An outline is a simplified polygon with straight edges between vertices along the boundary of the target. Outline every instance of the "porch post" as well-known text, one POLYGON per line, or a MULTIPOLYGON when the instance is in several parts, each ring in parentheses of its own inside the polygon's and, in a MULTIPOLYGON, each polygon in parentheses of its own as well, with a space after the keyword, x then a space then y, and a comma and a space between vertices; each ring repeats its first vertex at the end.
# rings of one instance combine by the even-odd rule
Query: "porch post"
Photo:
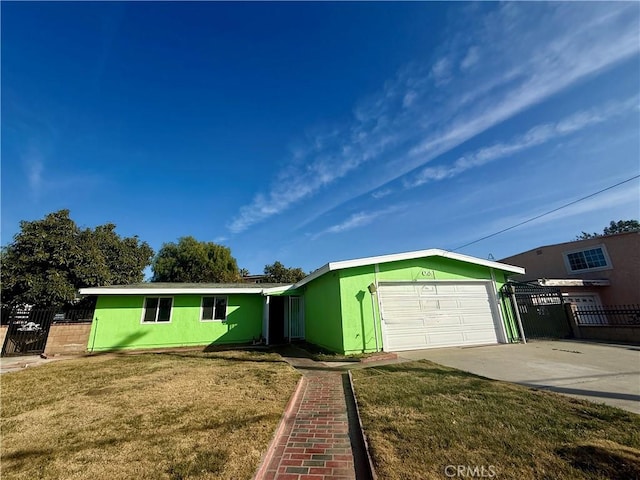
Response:
POLYGON ((263 305, 263 322, 262 329, 265 340, 266 345, 270 345, 269 338, 269 314, 270 296, 265 295, 263 305))

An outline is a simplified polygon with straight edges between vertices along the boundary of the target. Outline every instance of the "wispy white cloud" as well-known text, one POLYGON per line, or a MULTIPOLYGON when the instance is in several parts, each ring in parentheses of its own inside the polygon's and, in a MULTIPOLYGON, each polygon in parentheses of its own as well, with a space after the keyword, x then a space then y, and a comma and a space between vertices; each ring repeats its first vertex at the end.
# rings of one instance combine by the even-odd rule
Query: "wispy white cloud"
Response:
MULTIPOLYGON (((508 3, 488 8, 489 12, 469 19, 464 33, 439 49, 434 62, 425 64, 417 62, 404 68, 376 94, 358 103, 349 122, 313 135, 295 149, 291 159, 274 178, 270 188, 255 195, 251 202, 241 208, 228 226, 231 232, 237 233, 331 189, 309 221, 347 201, 369 192, 384 191, 386 184, 402 177, 470 139, 583 80, 602 72, 639 53, 638 30, 639 12, 636 4, 628 3, 590 4, 553 3, 508 3), (371 164, 374 168, 363 170, 364 164, 371 164)), ((528 132, 533 137, 516 139, 503 145, 496 144, 469 161, 490 161, 516 147, 517 141, 533 144, 551 134, 544 130, 528 132)), ((552 122, 555 136, 586 127, 580 123, 593 120, 586 111, 584 120, 578 117, 567 119, 564 123, 552 122)), ((432 176, 446 178, 447 171, 433 171, 432 176)))
POLYGON ((48 155, 45 149, 33 145, 29 145, 21 159, 27 181, 29 196, 33 201, 38 201, 53 192, 70 191, 80 188, 92 187, 103 181, 99 176, 90 174, 68 173, 61 173, 47 166, 48 155))
POLYGON ((434 80, 437 85, 442 85, 449 82, 452 76, 452 67, 453 69, 452 61, 447 57, 442 57, 434 63, 431 69, 431 76, 434 80))
POLYGON ((460 69, 464 71, 468 70, 478 63, 480 58, 479 47, 474 45, 469 48, 465 56, 462 60, 460 65, 460 69))
POLYGON ((371 196, 375 199, 380 199, 386 197, 392 193, 394 191, 390 188, 386 188, 384 189, 378 190, 371 193, 371 196))
POLYGON ((411 107, 414 103, 418 95, 414 90, 410 90, 404 95, 403 100, 403 107, 407 108, 411 107))
POLYGON ((406 206, 399 204, 379 210, 366 212, 364 211, 358 212, 351 215, 345 220, 337 224, 335 224, 311 236, 313 240, 323 235, 330 234, 336 234, 362 227, 370 224, 377 219, 402 210, 406 206))
POLYGON ((43 181, 42 175, 44 167, 42 161, 39 159, 34 158, 27 162, 27 177, 30 190, 34 193, 39 192, 42 187, 43 181))
MULTIPOLYGON (((474 109, 456 117, 447 126, 429 135, 409 152, 420 157, 418 164, 430 160, 493 126, 534 105, 585 77, 590 76, 639 52, 640 46, 638 41, 637 8, 631 8, 627 6, 598 17, 590 18, 581 26, 568 29, 565 33, 544 43, 513 48, 519 58, 507 58, 524 77, 489 102, 483 102, 474 109), (628 13, 636 20, 630 22, 623 17, 628 13)), ((507 6, 513 25, 522 26, 524 19, 515 15, 512 6, 507 6)), ((556 16, 549 22, 559 28, 566 27, 565 20, 556 16)), ((496 47, 487 49, 495 56, 505 49, 504 40, 496 47)), ((533 35, 532 31, 526 31, 525 35, 533 35)), ((544 32, 536 32, 542 37, 544 32)))
POLYGON ((364 226, 371 223, 375 219, 379 217, 383 212, 360 212, 350 216, 349 218, 341 223, 332 226, 325 230, 324 233, 338 233, 364 226))
MULTIPOLYGON (((384 116, 377 117, 371 112, 360 111, 358 121, 348 129, 349 133, 343 136, 342 141, 334 140, 325 144, 326 138, 319 136, 315 138, 313 147, 306 152, 297 151, 297 166, 291 165, 279 173, 269 192, 257 194, 249 205, 242 207, 238 216, 227 227, 234 233, 242 232, 252 225, 288 209, 293 204, 309 197, 355 170, 360 166, 376 158, 396 140, 395 135, 387 129, 384 116)), ((378 109, 378 105, 370 108, 378 109)))
POLYGON ((538 125, 530 129, 524 134, 516 137, 507 143, 498 143, 464 155, 451 164, 424 168, 411 178, 407 178, 404 182, 405 188, 417 187, 431 181, 437 181, 453 177, 475 167, 479 167, 496 160, 511 156, 515 154, 606 121, 618 115, 625 114, 632 110, 638 110, 640 97, 634 96, 625 101, 619 102, 612 102, 599 108, 581 111, 567 117, 557 122, 538 125))
POLYGON ((33 200, 37 200, 40 196, 44 187, 44 180, 43 176, 44 172, 44 156, 40 148, 38 148, 32 144, 28 145, 21 159, 27 182, 29 194, 33 200))

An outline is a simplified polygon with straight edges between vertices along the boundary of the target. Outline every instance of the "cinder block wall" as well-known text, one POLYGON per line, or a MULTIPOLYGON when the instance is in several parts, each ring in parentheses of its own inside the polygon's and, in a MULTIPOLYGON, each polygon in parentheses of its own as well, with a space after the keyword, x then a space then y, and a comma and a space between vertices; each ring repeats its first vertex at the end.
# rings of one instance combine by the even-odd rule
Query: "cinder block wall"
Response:
POLYGON ((52 356, 62 354, 77 354, 86 352, 91 326, 91 322, 83 322, 81 323, 58 323, 51 325, 44 353, 48 356, 52 356))

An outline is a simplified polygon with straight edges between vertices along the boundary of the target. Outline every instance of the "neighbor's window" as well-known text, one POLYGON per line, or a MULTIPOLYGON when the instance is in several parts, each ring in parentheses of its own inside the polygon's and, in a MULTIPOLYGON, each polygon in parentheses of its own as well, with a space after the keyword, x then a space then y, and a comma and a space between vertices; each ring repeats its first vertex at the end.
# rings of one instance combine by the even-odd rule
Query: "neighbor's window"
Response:
POLYGON ((201 320, 205 321, 218 320, 226 320, 227 296, 207 296, 202 298, 202 311, 201 320))
POLYGON ((147 297, 145 300, 144 313, 143 322, 169 322, 171 317, 172 301, 172 297, 147 297))
POLYGON ((611 266, 607 255, 602 246, 590 249, 568 253, 565 256, 567 266, 570 272, 578 272, 597 269, 604 269, 611 266))

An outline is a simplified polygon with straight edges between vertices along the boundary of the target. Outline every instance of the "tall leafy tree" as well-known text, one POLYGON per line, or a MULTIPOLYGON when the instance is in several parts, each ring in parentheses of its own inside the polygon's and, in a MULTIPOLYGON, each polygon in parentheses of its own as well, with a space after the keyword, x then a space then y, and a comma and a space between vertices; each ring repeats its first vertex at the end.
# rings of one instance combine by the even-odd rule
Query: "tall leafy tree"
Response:
POLYGON ((264 269, 264 273, 266 276, 265 280, 270 283, 295 283, 305 277, 306 273, 300 268, 291 268, 285 267, 281 262, 277 261, 270 265, 266 265, 264 269))
POLYGON ((577 240, 581 240, 616 234, 621 233, 640 231, 640 221, 631 219, 633 220, 627 220, 611 221, 608 227, 604 228, 601 234, 595 232, 593 233, 582 232, 579 236, 576 237, 577 240))
POLYGON ((20 222, 20 230, 11 243, 3 248, 0 259, 2 271, 2 305, 32 304, 39 306, 57 306, 70 302, 75 298, 77 289, 90 286, 133 283, 142 281, 144 268, 150 264, 154 252, 146 242, 142 242, 136 237, 121 238, 115 231, 115 225, 109 224, 90 229, 80 229, 69 215, 69 210, 61 210, 47 215, 41 220, 20 222))
POLYGON ((232 256, 230 248, 211 242, 199 241, 190 236, 180 238, 177 243, 165 243, 154 259, 152 267, 154 273, 151 281, 158 282, 190 282, 194 283, 213 282, 234 282, 239 280, 239 272, 236 259, 232 256))
POLYGON ((111 223, 96 227, 93 231, 88 231, 87 236, 91 244, 90 248, 96 249, 103 257, 109 271, 108 284, 121 285, 141 282, 144 277, 144 269, 151 264, 154 253, 150 246, 145 242, 141 242, 137 236, 122 238, 115 232, 116 226, 111 223))

